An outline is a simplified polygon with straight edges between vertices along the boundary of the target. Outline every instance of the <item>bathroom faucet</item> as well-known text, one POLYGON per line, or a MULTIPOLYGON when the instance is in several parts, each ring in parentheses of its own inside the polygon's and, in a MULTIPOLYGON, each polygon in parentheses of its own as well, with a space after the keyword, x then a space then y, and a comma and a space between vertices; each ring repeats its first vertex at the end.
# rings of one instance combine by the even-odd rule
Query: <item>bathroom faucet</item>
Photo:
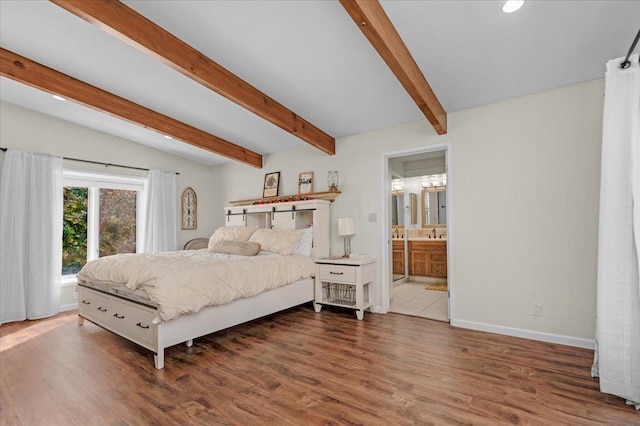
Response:
POLYGON ((432 231, 433 233, 433 237, 435 240, 436 236, 436 230, 434 227, 432 231))

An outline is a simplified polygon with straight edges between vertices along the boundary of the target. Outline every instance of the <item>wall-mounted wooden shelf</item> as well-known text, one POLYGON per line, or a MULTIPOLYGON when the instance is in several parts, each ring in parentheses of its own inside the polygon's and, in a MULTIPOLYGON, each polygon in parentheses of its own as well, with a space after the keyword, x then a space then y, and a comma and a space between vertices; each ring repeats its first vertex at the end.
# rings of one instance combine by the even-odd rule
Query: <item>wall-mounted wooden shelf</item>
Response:
POLYGON ((319 192, 303 194, 296 194, 273 197, 240 200, 230 201, 229 203, 234 206, 241 206, 259 204, 268 204, 281 202, 311 200, 326 200, 333 202, 341 192, 339 191, 328 191, 324 192, 319 192))

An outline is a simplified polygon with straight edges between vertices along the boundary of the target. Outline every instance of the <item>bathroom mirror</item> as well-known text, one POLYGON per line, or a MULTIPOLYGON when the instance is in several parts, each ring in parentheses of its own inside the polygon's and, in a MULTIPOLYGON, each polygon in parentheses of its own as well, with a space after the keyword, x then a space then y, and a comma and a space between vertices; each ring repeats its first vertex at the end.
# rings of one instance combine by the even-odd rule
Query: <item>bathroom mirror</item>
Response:
POLYGON ((404 194, 401 192, 393 192, 392 195, 392 225, 404 226, 404 194))
POLYGON ((421 200, 422 204, 421 206, 422 216, 422 228, 430 226, 428 225, 441 224, 446 224, 446 186, 441 187, 427 188, 423 188, 421 200))

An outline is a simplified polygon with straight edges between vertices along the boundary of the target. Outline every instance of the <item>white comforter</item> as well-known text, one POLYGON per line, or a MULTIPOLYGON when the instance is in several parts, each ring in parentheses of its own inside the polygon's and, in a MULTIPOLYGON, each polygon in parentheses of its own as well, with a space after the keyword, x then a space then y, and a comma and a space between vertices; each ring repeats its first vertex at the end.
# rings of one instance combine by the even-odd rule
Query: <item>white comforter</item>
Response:
POLYGON ((314 263, 310 257, 297 255, 284 256, 268 252, 263 252, 251 257, 211 253, 204 250, 184 251, 149 254, 123 254, 105 257, 87 263, 78 275, 79 281, 85 281, 118 285, 125 285, 132 290, 143 289, 157 306, 161 321, 168 321, 182 314, 196 312, 207 306, 224 304, 239 298, 254 296, 264 291, 285 285, 314 274, 314 263))

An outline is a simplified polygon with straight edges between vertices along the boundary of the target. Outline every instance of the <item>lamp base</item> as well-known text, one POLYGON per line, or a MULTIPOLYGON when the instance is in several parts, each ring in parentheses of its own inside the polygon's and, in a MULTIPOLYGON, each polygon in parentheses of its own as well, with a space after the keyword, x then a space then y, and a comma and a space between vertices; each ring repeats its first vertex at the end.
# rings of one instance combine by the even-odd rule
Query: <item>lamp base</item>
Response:
POLYGON ((350 238, 352 238, 348 235, 346 236, 344 236, 344 255, 341 257, 345 258, 349 258, 351 253, 351 249, 350 238))

